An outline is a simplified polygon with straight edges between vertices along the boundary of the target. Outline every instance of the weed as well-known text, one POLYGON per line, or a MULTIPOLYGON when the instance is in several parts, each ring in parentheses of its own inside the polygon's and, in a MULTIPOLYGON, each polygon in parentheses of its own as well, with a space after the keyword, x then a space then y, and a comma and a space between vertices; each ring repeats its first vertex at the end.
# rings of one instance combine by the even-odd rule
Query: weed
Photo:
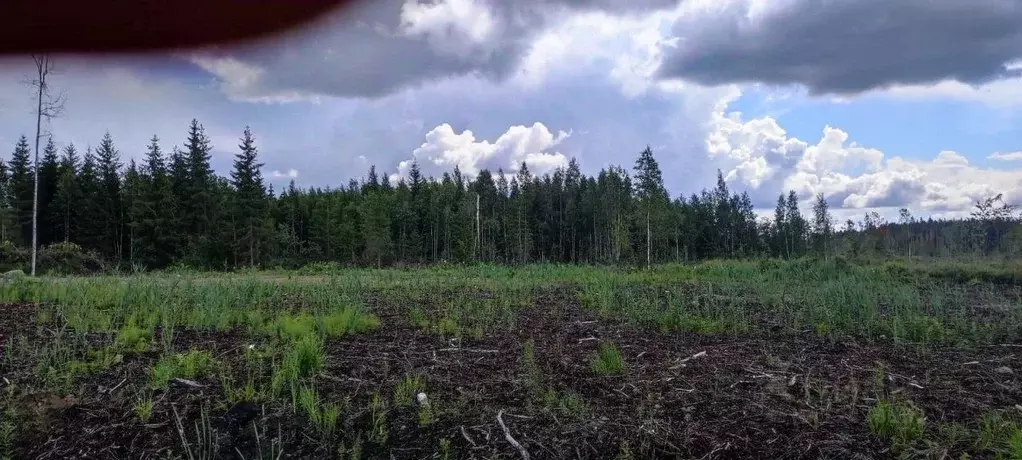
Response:
POLYGON ((209 460, 217 458, 219 450, 219 435, 216 430, 212 427, 207 409, 203 406, 200 411, 200 419, 194 423, 194 427, 195 439, 189 443, 184 425, 176 407, 172 406, 172 410, 174 415, 175 426, 179 435, 184 450, 189 460, 209 460))
POLYGON ((316 322, 315 318, 307 314, 301 314, 296 316, 284 315, 278 317, 274 323, 271 323, 271 327, 278 337, 290 339, 298 339, 313 335, 316 331, 316 322))
POLYGON ((419 425, 423 427, 430 425, 437 421, 437 412, 436 407, 437 401, 435 397, 419 405, 417 414, 418 416, 419 425))
POLYGON ((378 329, 380 325, 379 319, 374 315, 365 314, 350 308, 340 309, 319 317, 319 329, 322 334, 327 337, 339 338, 350 333, 359 333, 372 331, 378 329))
POLYGON ((138 419, 144 423, 148 422, 152 417, 155 403, 150 394, 138 398, 133 408, 133 412, 138 419))
POLYGON ((409 321, 412 326, 422 328, 427 328, 429 325, 429 321, 424 310, 418 307, 413 307, 409 312, 409 321))
POLYGON ((396 386, 394 393, 394 402, 396 407, 411 407, 416 401, 416 396, 425 389, 425 384, 422 376, 407 376, 396 386))
POLYGON ((200 350, 191 350, 187 353, 163 356, 150 371, 150 384, 156 388, 165 388, 173 378, 179 378, 192 379, 204 377, 212 371, 214 364, 212 356, 209 352, 200 350))
POLYGON ((115 348, 128 352, 135 352, 139 353, 144 352, 148 349, 151 344, 153 334, 151 330, 145 329, 129 324, 119 331, 115 341, 115 348))
POLYGON ((154 366, 150 372, 150 382, 153 387, 160 388, 167 387, 171 379, 174 378, 177 371, 177 363, 172 359, 160 359, 154 366))
POLYGON ((590 411, 590 407, 581 395, 572 391, 567 391, 561 393, 558 403, 558 408, 562 414, 570 418, 577 420, 585 419, 588 415, 590 411))
POLYGON ((302 337, 293 343, 285 350, 283 358, 280 364, 275 370, 271 384, 274 394, 279 395, 284 388, 290 388, 294 397, 298 383, 302 380, 318 374, 323 368, 325 361, 324 346, 322 340, 315 335, 311 334, 302 337))
POLYGON ((626 369, 625 361, 620 351, 613 342, 602 342, 598 348, 597 355, 591 360, 591 368, 599 375, 619 375, 624 373, 626 369))
POLYGON ((523 352, 522 363, 525 373, 525 386, 529 391, 533 398, 538 398, 542 392, 542 374, 535 358, 535 348, 534 341, 530 339, 523 345, 523 352))
POLYGON ((953 448, 961 448, 966 446, 974 435, 974 433, 961 423, 952 422, 943 423, 938 426, 938 434, 944 445, 953 448))
POLYGON ((209 352, 200 350, 190 350, 188 353, 175 355, 175 358, 180 376, 184 378, 194 378, 206 375, 213 369, 213 357, 209 352))
POLYGON ((369 436, 370 441, 380 445, 385 444, 388 437, 388 428, 386 418, 387 412, 379 393, 373 393, 370 403, 370 417, 372 425, 369 436))
POLYGON ((14 447, 16 439, 18 426, 17 415, 13 407, 9 406, 0 415, 0 460, 14 460, 14 447))
POLYGON ((440 440, 439 442, 440 456, 442 460, 450 460, 452 457, 452 444, 450 440, 445 438, 440 440))
POLYGON ((925 429, 925 417, 922 411, 910 402, 881 400, 869 410, 867 419, 870 430, 876 436, 890 440, 895 448, 899 450, 909 446, 922 437, 925 429))
POLYGON ((444 336, 453 337, 457 337, 461 335, 461 328, 456 319, 449 317, 443 317, 436 323, 435 328, 436 333, 444 336))
MULTIPOLYGON (((1022 447, 1022 428, 1013 420, 1000 411, 991 411, 983 415, 980 420, 976 446, 979 450, 990 452, 1013 459, 1022 458, 1022 456, 1012 456, 1017 447, 1022 447)), ((1022 450, 1017 451, 1022 455, 1022 450)))

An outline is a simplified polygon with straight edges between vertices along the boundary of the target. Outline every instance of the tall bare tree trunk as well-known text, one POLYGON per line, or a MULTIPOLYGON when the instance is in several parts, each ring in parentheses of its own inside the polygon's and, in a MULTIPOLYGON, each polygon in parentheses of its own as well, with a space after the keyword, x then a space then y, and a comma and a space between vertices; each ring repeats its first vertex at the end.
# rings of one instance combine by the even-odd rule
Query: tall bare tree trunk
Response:
POLYGON ((31 264, 31 276, 35 277, 37 263, 38 231, 39 158, 39 146, 41 135, 41 124, 43 113, 43 98, 45 87, 45 62, 49 59, 45 54, 40 58, 36 58, 36 63, 38 72, 37 109, 37 118, 35 142, 34 163, 33 167, 34 175, 33 210, 32 221, 32 241, 31 264))
POLYGON ((476 207, 476 254, 477 260, 481 258, 481 254, 482 250, 481 245, 481 236, 480 203, 480 196, 477 192, 476 207))

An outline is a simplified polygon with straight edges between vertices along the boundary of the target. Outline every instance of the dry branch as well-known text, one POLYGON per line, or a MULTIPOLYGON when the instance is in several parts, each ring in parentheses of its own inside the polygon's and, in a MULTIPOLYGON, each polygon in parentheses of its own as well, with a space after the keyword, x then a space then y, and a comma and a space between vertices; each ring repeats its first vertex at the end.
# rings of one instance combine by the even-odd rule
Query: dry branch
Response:
POLYGON ((530 456, 526 449, 516 440, 514 439, 505 423, 502 418, 504 411, 500 410, 497 417, 498 422, 502 429, 504 433, 505 438, 512 446, 516 448, 524 460, 530 460, 530 456))

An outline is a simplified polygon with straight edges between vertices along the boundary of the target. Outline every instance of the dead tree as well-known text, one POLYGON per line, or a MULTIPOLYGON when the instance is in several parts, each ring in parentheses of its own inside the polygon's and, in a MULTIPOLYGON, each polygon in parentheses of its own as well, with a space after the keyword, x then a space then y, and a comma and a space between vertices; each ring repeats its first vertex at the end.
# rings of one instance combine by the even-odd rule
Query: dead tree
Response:
POLYGON ((55 96, 50 92, 47 79, 54 72, 53 58, 47 54, 33 54, 32 58, 34 62, 36 73, 31 80, 31 84, 35 90, 37 101, 37 119, 33 170, 34 176, 33 210, 32 225, 32 242, 31 275, 36 276, 38 241, 39 188, 39 151, 40 141, 44 134, 42 130, 42 123, 44 118, 48 121, 60 115, 63 110, 65 97, 63 93, 55 96))

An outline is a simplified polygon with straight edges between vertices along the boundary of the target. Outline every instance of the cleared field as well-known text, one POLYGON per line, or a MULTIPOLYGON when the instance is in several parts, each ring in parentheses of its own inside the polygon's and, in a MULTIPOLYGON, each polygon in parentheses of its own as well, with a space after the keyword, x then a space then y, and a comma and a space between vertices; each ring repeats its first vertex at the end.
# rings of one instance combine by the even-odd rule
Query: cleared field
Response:
POLYGON ((856 266, 841 261, 767 261, 660 267, 639 271, 557 266, 397 270, 314 270, 209 276, 168 274, 133 277, 18 279, 0 285, 2 419, 0 423, 0 454, 13 458, 803 458, 1022 458, 1022 385, 1014 372, 1022 372, 1022 293, 1014 267, 984 268, 935 264, 856 266))

